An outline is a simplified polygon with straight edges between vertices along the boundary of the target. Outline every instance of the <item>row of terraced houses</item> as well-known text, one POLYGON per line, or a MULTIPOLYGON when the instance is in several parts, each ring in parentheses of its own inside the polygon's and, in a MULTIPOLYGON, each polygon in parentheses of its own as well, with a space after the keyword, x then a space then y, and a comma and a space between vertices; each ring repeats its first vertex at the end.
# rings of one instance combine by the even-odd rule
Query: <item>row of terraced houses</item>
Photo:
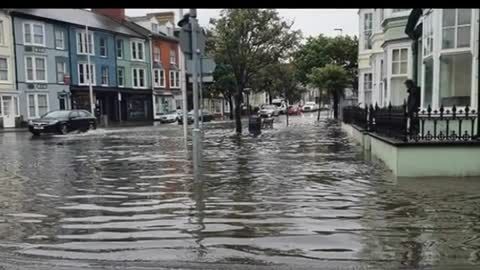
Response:
POLYGON ((157 119, 161 113, 174 110, 182 105, 180 86, 181 67, 179 58, 183 57, 178 40, 175 36, 175 21, 173 12, 151 13, 141 17, 126 17, 123 9, 9 9, 0 9, 0 128, 18 127, 30 119, 37 118, 50 110, 75 109, 83 109, 90 110, 89 80, 92 80, 95 107, 99 113, 110 121, 132 121, 157 119), (86 58, 90 53, 90 67, 86 58))

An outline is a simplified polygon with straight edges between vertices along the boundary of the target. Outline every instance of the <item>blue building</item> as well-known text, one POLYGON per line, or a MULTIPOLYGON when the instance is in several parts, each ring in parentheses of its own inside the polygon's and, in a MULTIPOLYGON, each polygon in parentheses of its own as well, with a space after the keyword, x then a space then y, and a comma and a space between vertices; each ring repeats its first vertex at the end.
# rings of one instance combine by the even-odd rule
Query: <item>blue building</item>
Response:
POLYGON ((12 18, 15 49, 16 73, 16 81, 19 94, 19 110, 24 120, 36 118, 51 110, 58 109, 70 109, 70 88, 64 77, 70 73, 68 56, 69 46, 67 41, 68 35, 67 25, 65 23, 52 20, 26 13, 13 11, 11 14, 12 18))
POLYGON ((104 15, 81 9, 14 9, 12 12, 14 28, 17 69, 17 75, 17 82, 20 95, 20 112, 26 119, 35 118, 50 110, 75 108, 90 110, 89 81, 91 76, 95 106, 100 114, 107 117, 109 121, 140 120, 153 120, 151 83, 150 50, 148 37, 127 27, 121 22, 104 15), (90 54, 90 68, 87 63, 87 54, 90 54), (88 37, 86 30, 88 24, 88 37))

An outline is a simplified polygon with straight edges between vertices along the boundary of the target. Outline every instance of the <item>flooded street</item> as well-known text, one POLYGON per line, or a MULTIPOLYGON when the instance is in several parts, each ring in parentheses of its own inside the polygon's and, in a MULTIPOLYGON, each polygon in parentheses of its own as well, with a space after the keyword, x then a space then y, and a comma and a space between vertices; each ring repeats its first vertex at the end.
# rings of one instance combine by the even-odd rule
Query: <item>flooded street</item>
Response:
POLYGON ((32 138, 30 133, 0 133, 0 255, 5 257, 4 267, 22 260, 71 260, 77 262, 164 262, 203 263, 264 265, 279 269, 276 265, 290 265, 307 269, 320 269, 327 264, 372 266, 387 269, 394 267, 457 266, 463 269, 478 269, 480 262, 480 179, 394 179, 381 163, 369 157, 342 132, 338 123, 326 120, 316 123, 311 114, 303 117, 290 117, 290 127, 284 128, 282 115, 273 130, 267 130, 258 138, 234 136, 233 129, 215 125, 205 131, 202 169, 195 180, 192 162, 184 147, 182 127, 176 124, 114 129, 100 129, 84 134, 55 135, 32 138))

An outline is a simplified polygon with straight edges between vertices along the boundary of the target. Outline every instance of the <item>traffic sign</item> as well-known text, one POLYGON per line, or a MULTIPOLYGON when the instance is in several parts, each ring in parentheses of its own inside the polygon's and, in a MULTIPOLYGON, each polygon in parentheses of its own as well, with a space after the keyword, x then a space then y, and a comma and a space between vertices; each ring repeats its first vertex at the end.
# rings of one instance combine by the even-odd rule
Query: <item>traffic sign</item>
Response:
MULTIPOLYGON (((206 57, 204 58, 203 58, 197 62, 197 71, 203 70, 202 71, 202 72, 205 76, 206 73, 208 75, 213 73, 215 69, 216 65, 213 59, 211 58, 206 57), (200 70, 200 62, 202 66, 200 70)), ((193 66, 193 61, 191 60, 187 60, 187 66, 186 73, 188 74, 192 74, 193 66)))
MULTIPOLYGON (((179 35, 180 46, 183 52, 186 56, 188 59, 192 59, 192 49, 191 32, 192 34, 191 25, 189 24, 185 24, 181 29, 179 35)), ((198 26, 197 33, 197 48, 195 48, 200 50, 200 54, 203 54, 205 50, 206 40, 206 36, 202 28, 198 26)))

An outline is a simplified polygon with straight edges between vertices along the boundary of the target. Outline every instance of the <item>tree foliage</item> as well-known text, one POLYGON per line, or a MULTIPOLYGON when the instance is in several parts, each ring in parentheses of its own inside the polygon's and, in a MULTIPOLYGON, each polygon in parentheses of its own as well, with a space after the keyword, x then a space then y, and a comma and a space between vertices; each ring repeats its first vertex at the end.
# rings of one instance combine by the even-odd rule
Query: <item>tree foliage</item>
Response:
POLYGON ((316 67, 312 69, 311 73, 307 75, 307 77, 311 84, 320 89, 325 90, 328 95, 333 99, 334 118, 336 119, 338 116, 338 106, 340 99, 340 97, 344 96, 344 89, 348 86, 349 82, 348 74, 344 67, 334 64, 328 64, 320 68, 316 67))
POLYGON ((213 26, 212 35, 215 53, 215 60, 230 66, 233 74, 236 89, 234 97, 235 101, 235 111, 236 129, 237 133, 241 133, 240 106, 242 100, 243 92, 250 82, 255 81, 255 77, 265 68, 273 64, 278 63, 280 59, 284 59, 289 56, 290 52, 295 49, 301 32, 291 30, 292 23, 288 23, 278 16, 278 13, 273 9, 225 9, 221 11, 220 18, 212 21, 213 26))
POLYGON ((312 72, 312 69, 324 67, 328 64, 333 64, 343 67, 347 74, 347 78, 350 86, 355 92, 358 87, 358 80, 357 78, 358 64, 357 60, 358 56, 358 41, 356 36, 345 36, 329 37, 322 35, 315 37, 309 37, 306 42, 299 49, 294 55, 294 61, 297 71, 296 76, 305 85, 310 83, 308 75, 312 72))

